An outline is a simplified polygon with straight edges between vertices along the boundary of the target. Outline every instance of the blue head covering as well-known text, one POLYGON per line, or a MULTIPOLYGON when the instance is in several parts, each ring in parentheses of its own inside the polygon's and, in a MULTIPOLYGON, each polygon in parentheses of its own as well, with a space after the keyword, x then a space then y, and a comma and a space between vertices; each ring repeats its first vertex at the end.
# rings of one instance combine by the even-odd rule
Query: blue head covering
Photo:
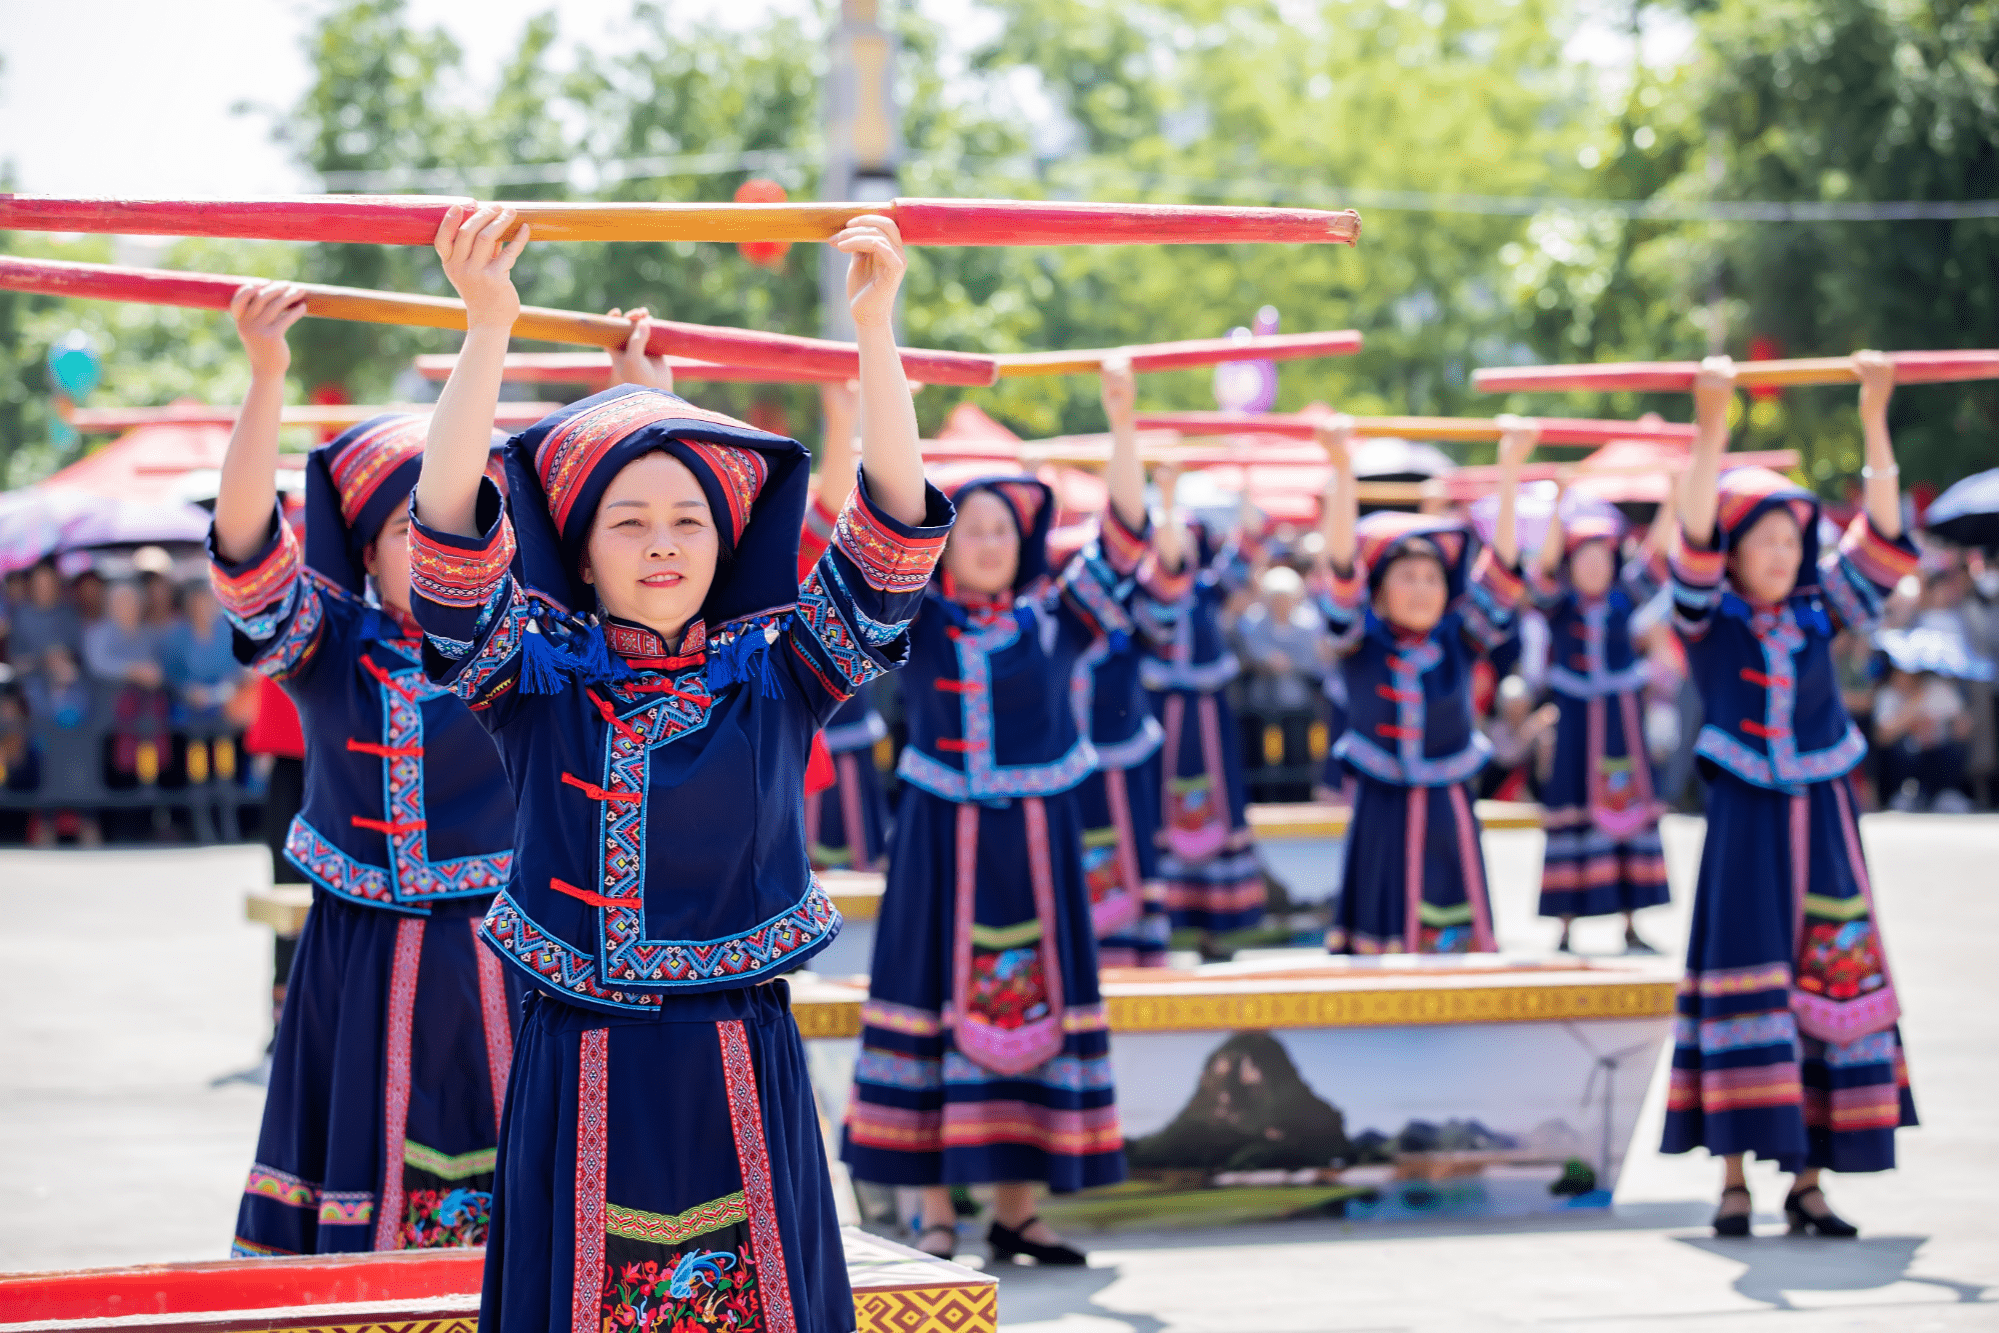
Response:
POLYGON ((1050 566, 1048 540, 1055 508, 1052 489, 1036 478, 1023 474, 1006 474, 976 478, 963 482, 950 491, 949 498, 955 508, 961 508, 966 498, 977 490, 990 491, 1006 505, 1020 535, 1020 553, 1011 591, 1017 594, 1048 574, 1050 566))

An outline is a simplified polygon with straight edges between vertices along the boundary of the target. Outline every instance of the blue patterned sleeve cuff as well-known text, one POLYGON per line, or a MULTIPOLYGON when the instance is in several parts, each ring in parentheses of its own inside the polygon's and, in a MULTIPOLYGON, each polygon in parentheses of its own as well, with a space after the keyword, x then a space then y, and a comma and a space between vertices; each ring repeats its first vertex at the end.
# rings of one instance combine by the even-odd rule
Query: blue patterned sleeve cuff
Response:
POLYGON ((1836 550, 1820 558, 1821 584, 1835 613, 1847 628, 1859 632, 1871 631, 1881 619, 1887 599, 1901 579, 1917 571, 1919 555, 1907 533, 1888 539, 1864 512, 1855 517, 1836 550))
POLYGON ((306 576, 299 539, 275 506, 269 533, 262 547, 245 561, 230 561, 217 553, 212 527, 208 540, 211 585, 226 619, 255 649, 248 665, 278 681, 294 677, 314 655, 325 625, 321 590, 306 576))
POLYGON ((520 655, 533 608, 509 572, 516 546, 512 526, 489 479, 483 482, 479 512, 495 516, 480 536, 467 537, 435 529, 416 518, 412 496, 410 537, 411 611, 426 636, 428 673, 474 708, 483 708, 512 688, 518 679, 520 655))

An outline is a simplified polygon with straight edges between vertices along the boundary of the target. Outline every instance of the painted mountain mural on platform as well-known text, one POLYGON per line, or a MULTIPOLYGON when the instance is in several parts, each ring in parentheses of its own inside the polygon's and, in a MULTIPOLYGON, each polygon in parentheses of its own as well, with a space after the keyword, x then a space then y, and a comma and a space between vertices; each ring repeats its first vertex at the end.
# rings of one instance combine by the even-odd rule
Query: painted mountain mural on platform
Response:
POLYGON ((1352 1157, 1341 1112, 1311 1091, 1282 1044, 1266 1032, 1235 1033, 1208 1056, 1194 1094, 1175 1118, 1160 1131, 1127 1142, 1127 1154, 1133 1169, 1231 1171, 1323 1167, 1352 1157))

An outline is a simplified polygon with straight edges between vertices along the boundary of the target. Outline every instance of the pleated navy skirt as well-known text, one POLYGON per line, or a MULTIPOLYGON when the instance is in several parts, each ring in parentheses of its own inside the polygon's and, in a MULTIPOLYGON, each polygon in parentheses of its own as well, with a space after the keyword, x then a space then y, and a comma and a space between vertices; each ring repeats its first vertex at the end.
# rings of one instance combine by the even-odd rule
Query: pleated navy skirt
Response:
POLYGON ((1171 926, 1165 905, 1165 888, 1159 877, 1156 837, 1161 813, 1158 754, 1127 768, 1093 771, 1075 790, 1083 831, 1083 862, 1098 938, 1099 967, 1165 966, 1171 926))
POLYGON ((233 1253, 243 1257, 485 1244, 501 1108, 520 1010, 521 992, 504 966, 475 936, 486 898, 440 905, 428 919, 362 907, 315 888, 280 1018, 257 1153, 239 1210, 233 1253))
POLYGON ((911 786, 903 793, 877 933, 854 1090, 844 1131, 842 1157, 858 1180, 909 1186, 1038 1181, 1061 1193, 1119 1182, 1126 1174, 1089 902, 1080 866, 1081 829, 1073 794, 1015 800, 1001 806, 953 803, 911 786))
POLYGON ((1391 785, 1357 773, 1341 893, 1328 934, 1328 948, 1333 953, 1372 954, 1391 952, 1466 952, 1495 950, 1481 836, 1468 785, 1413 787, 1391 785))
POLYGON ((629 1329, 849 1333, 855 1318, 817 1111, 784 982, 670 999, 662 1015, 622 1016, 571 1006, 537 991, 529 996, 508 1094, 479 1322, 484 1333, 593 1333, 629 1329))
POLYGON ((1799 798, 1748 784, 1726 773, 1711 771, 1704 842, 1680 994, 1662 1150, 1674 1154, 1702 1146, 1715 1155, 1751 1153, 1793 1173, 1811 1166, 1852 1173, 1891 1169, 1895 1163, 1895 1129, 1918 1123, 1897 1022, 1886 1021, 1869 1031, 1812 1033, 1812 1012, 1879 1004, 1893 992, 1850 791, 1844 779, 1810 784, 1799 798), (1800 925, 1807 936, 1803 950, 1797 946, 1800 925))

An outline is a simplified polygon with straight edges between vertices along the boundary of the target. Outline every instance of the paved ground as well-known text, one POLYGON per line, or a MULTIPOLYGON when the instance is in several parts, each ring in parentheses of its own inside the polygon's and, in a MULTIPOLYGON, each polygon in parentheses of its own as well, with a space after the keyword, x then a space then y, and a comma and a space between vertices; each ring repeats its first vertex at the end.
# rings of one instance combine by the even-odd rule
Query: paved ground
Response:
MULTIPOLYGON (((1763 1234, 1751 1242, 1716 1243, 1704 1225, 1718 1184, 1715 1165, 1701 1157, 1667 1158, 1643 1150, 1657 1140, 1661 1087, 1655 1087, 1611 1217, 1479 1225, 1314 1223, 1119 1237, 1098 1243, 1087 1271, 1007 1271, 1001 1309, 1009 1333, 1267 1333, 1541 1327, 1577 1330, 1856 1330, 1999 1329, 1999 1008, 1993 980, 1999 909, 1999 818, 1878 816, 1864 826, 1886 930, 1908 1014, 1905 1032, 1924 1127, 1901 1136, 1902 1171, 1833 1181, 1834 1202, 1867 1231, 1857 1243, 1793 1241, 1781 1236, 1781 1181, 1768 1171, 1755 1177, 1763 1234)), ((264 1041, 269 932, 241 921, 242 891, 268 873, 260 849, 182 852, 0 853, 0 1268, 20 1269, 213 1256, 224 1251, 260 1108, 261 1090, 228 1077, 256 1063, 264 1041)), ((1488 838, 1500 938, 1507 947, 1546 947, 1554 931, 1531 915, 1539 835, 1501 832, 1488 838)), ((1684 905, 1698 848, 1699 823, 1678 819, 1666 832, 1676 891, 1684 905)), ((1676 906, 1643 923, 1654 942, 1677 950, 1685 918, 1676 906)), ((1617 928, 1607 922, 1578 931, 1584 951, 1617 947, 1617 928)))

